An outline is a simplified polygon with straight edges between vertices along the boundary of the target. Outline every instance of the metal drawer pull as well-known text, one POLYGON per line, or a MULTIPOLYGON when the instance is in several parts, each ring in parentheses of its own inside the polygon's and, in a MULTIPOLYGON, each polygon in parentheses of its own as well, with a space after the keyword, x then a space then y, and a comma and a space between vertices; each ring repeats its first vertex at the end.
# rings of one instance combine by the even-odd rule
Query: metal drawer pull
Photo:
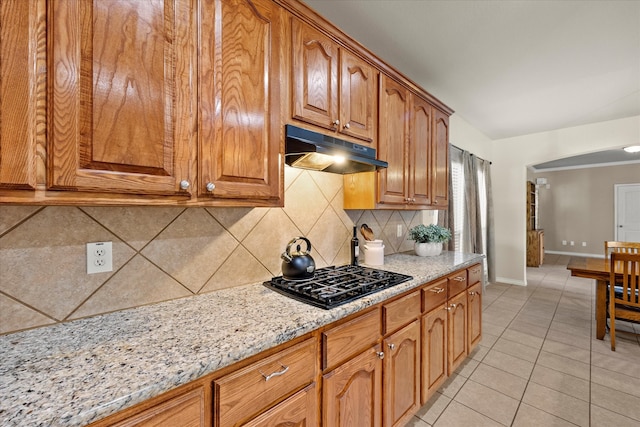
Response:
POLYGON ((377 352, 377 355, 380 359, 384 359, 385 354, 383 353, 385 352, 377 352))
POLYGON ((439 288, 435 287, 435 288, 429 290, 429 291, 437 294, 443 292, 444 292, 445 289, 443 288, 439 288))
POLYGON ((395 348, 395 344, 391 343, 387 345, 389 346, 388 347, 392 350, 396 349, 395 348))
POLYGON ((265 375, 261 370, 260 372, 265 379, 265 381, 267 381, 274 377, 283 375, 289 370, 289 366, 286 366, 281 364, 282 369, 283 368, 281 371, 277 371, 271 374, 267 375, 265 375))
POLYGON ((454 280, 457 281, 461 282, 466 280, 466 278, 462 277, 455 277, 454 280))
POLYGON ((477 293, 474 291, 470 291, 469 294, 471 296, 475 296, 477 293))

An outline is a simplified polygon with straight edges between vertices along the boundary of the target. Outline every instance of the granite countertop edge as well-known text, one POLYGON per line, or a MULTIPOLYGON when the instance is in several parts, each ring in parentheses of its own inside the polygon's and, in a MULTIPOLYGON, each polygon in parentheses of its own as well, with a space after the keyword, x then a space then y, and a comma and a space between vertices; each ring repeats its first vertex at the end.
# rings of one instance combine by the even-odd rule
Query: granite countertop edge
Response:
POLYGON ((0 336, 0 425, 7 426, 79 426, 88 424, 295 338, 457 270, 480 262, 485 256, 444 251, 440 256, 423 258, 408 252, 386 256, 384 265, 371 267, 411 275, 412 280, 330 310, 320 309, 284 296, 267 288, 260 283, 221 290, 202 295, 135 308, 11 334, 0 336))

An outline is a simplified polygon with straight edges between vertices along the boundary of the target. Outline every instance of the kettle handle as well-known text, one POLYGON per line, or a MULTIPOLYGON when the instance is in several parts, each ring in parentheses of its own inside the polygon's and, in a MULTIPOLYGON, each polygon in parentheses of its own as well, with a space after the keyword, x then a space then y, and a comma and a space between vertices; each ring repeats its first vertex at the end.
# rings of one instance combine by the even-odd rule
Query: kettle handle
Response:
POLYGON ((299 240, 304 240, 307 246, 307 247, 303 253, 301 254, 304 255, 308 255, 311 250, 311 244, 309 240, 305 237, 304 236, 300 236, 294 238, 289 242, 285 251, 285 255, 286 254, 290 256, 290 249, 293 245, 295 243, 299 240))

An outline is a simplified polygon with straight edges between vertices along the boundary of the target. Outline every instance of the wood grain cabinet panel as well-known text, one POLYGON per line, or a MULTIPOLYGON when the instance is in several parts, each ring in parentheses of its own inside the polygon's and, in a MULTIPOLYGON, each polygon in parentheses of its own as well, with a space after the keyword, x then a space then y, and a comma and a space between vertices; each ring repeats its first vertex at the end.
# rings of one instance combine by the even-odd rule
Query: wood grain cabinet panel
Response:
POLYGON ((121 1, 115 4, 101 1, 51 1, 48 27, 51 52, 51 117, 48 150, 48 189, 124 193, 190 196, 192 178, 191 163, 194 132, 195 80, 192 75, 194 56, 193 0, 139 1, 135 0, 121 1))
POLYGON ((433 309, 445 303, 447 299, 447 279, 442 279, 444 280, 439 280, 434 283, 430 284, 422 290, 423 308, 423 312, 427 313, 433 309))
POLYGON ((0 89, 0 189, 35 189, 38 181, 38 166, 42 161, 41 155, 46 143, 45 135, 46 127, 46 6, 44 0, 2 0, 0 4, 0 89))
POLYGON ((432 144, 431 140, 432 134, 431 130, 432 128, 433 107, 425 100, 411 93, 411 101, 409 152, 409 185, 407 197, 410 203, 416 205, 431 205, 432 156, 432 144))
POLYGON ((286 12, 271 0, 207 0, 200 2, 203 19, 200 26, 201 50, 199 65, 200 99, 198 196, 202 198, 245 199, 260 201, 279 203, 283 201, 283 182, 281 175, 280 155, 284 142, 281 102, 285 99, 284 86, 280 81, 285 73, 283 60, 287 46, 285 32, 286 12))
POLYGON ((446 380, 448 375, 447 370, 447 354, 448 324, 447 307, 445 303, 428 312, 422 319, 422 334, 421 338, 422 352, 421 393, 421 404, 425 404, 428 400, 446 380))
POLYGON ((348 50, 341 47, 329 37, 320 31, 296 19, 292 19, 292 118, 309 123, 335 134, 356 138, 360 142, 375 147, 377 131, 377 69, 348 50))
POLYGON ((448 208, 449 165, 449 116, 438 109, 434 109, 433 120, 432 153, 432 162, 431 173, 432 191, 431 196, 432 204, 440 209, 444 209, 448 208))
POLYGON ((448 335, 447 344, 447 361, 448 367, 447 369, 448 375, 452 375, 453 373, 466 357, 468 353, 467 316, 467 296, 466 292, 462 292, 455 297, 448 300, 448 316, 447 320, 448 326, 447 331, 448 335))
POLYGON ((207 418, 205 415, 205 395, 203 387, 196 389, 162 403, 136 415, 110 426, 115 427, 174 427, 178 426, 183 427, 205 427, 207 418))
POLYGON ((318 425, 318 418, 319 409, 315 382, 285 400, 264 413, 243 425, 245 427, 314 427, 318 425))
POLYGON ((380 107, 378 157, 388 162, 388 167, 377 172, 378 176, 378 203, 397 205, 403 205, 407 202, 408 182, 409 176, 407 172, 409 159, 407 151, 409 135, 409 122, 406 115, 409 110, 409 91, 405 86, 382 74, 380 86, 380 107))
POLYGON ((420 292, 416 291, 394 301, 383 305, 384 333, 385 335, 395 331, 418 317, 421 311, 421 301, 420 292))
POLYGON ((420 322, 416 320, 383 341, 384 359, 384 367, 383 376, 384 380, 383 395, 383 427, 402 426, 406 424, 420 407, 420 368, 421 364, 420 355, 421 350, 420 343, 420 322))
POLYGON ((323 347, 323 369, 331 369, 341 363, 372 345, 379 339, 381 331, 381 325, 380 306, 351 320, 329 329, 322 333, 323 347))
POLYGON ((309 339, 214 381, 215 423, 217 427, 233 426, 260 413, 288 394, 314 381, 316 373, 318 349, 316 339, 309 339))
POLYGON ((451 298, 458 294, 462 292, 466 289, 468 284, 467 275, 467 270, 462 270, 446 278, 447 279, 448 293, 448 297, 451 298))
POLYGON ((480 342, 482 335, 482 283, 476 283, 476 284, 468 288, 467 292, 468 298, 468 352, 470 353, 480 342))
POLYGON ((382 405, 382 373, 383 361, 380 356, 382 346, 378 345, 365 351, 323 376, 322 426, 342 427, 365 426, 380 427, 382 419, 381 411, 382 405))

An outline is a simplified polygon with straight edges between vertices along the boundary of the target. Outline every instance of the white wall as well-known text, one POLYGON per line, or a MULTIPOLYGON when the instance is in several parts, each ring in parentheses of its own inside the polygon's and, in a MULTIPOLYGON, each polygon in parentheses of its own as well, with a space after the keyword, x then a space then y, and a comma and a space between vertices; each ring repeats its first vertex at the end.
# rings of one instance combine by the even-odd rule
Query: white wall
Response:
MULTIPOLYGON (((526 166, 567 157, 640 143, 640 116, 628 118, 510 138, 493 141, 491 154, 492 166, 492 180, 495 217, 496 275, 499 281, 515 284, 526 284, 526 198, 525 185, 527 172, 526 166)), ((453 145, 458 144, 451 138, 453 145)))
POLYGON ((450 118, 450 130, 449 139, 450 143, 460 148, 470 152, 483 159, 491 161, 492 157, 492 140, 472 126, 457 114, 453 114, 450 118))

